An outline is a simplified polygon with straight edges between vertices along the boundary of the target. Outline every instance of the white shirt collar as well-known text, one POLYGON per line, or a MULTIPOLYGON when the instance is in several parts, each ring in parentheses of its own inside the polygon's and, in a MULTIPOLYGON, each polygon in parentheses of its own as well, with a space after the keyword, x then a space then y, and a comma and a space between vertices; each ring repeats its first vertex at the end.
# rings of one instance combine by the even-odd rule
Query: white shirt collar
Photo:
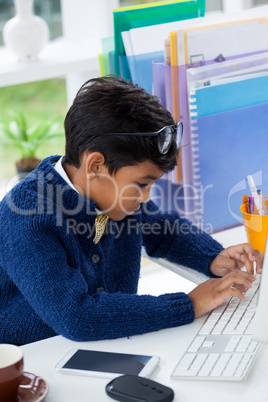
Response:
POLYGON ((77 192, 79 193, 78 191, 70 180, 62 165, 63 155, 56 163, 53 167, 59 174, 67 183, 67 184, 77 192))
MULTIPOLYGON (((68 185, 78 193, 80 194, 73 184, 70 180, 67 174, 62 165, 63 155, 53 166, 54 168, 63 179, 65 180, 68 185)), ((96 211, 98 215, 102 214, 102 210, 101 212, 98 208, 95 208, 96 211)))

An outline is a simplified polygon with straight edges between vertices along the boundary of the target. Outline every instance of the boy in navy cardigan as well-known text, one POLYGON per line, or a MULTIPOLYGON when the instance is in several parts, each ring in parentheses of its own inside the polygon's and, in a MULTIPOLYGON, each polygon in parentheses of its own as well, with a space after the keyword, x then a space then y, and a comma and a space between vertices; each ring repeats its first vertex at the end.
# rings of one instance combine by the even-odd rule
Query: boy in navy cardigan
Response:
POLYGON ((0 204, 0 342, 12 343, 20 345, 60 334, 72 340, 85 341, 128 336, 186 324, 217 306, 232 294, 242 299, 254 280, 252 263, 256 260, 257 272, 261 273, 262 255, 247 244, 238 245, 224 250, 221 245, 175 212, 169 214, 161 213, 149 197, 152 184, 166 172, 172 171, 177 163, 179 145, 182 134, 182 125, 174 122, 172 116, 160 104, 158 99, 148 94, 141 88, 114 76, 89 80, 79 91, 65 119, 66 147, 65 157, 54 156, 44 159, 39 167, 11 190, 0 204), (207 274, 208 280, 197 287, 187 295, 181 292, 159 296, 137 295, 142 245, 149 256, 166 258, 174 262, 207 274), (241 271, 242 266, 247 267, 247 272, 241 271))

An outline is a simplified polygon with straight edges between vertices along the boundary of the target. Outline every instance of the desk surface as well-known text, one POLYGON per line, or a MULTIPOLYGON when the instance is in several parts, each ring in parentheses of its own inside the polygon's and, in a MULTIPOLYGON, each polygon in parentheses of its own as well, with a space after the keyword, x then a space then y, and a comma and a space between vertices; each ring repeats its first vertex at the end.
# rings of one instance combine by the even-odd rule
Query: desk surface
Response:
MULTIPOLYGON (((191 324, 175 328, 163 330, 139 336, 94 342, 86 342, 80 343, 70 341, 60 336, 23 346, 25 361, 25 370, 45 378, 49 386, 49 392, 45 402, 103 402, 112 400, 105 394, 105 385, 111 380, 107 379, 60 374, 55 371, 54 367, 68 350, 78 348, 126 353, 157 355, 160 357, 160 365, 152 375, 152 379, 172 388, 175 393, 175 402, 194 402, 198 401, 215 402, 224 402, 229 401, 244 402, 256 400, 260 402, 268 401, 268 346, 263 347, 247 380, 239 383, 225 382, 183 381, 172 380, 170 376, 180 358, 197 328, 202 325, 206 317, 201 317, 191 324)), ((225 246, 246 241, 244 229, 240 227, 213 236, 225 246)), ((156 270, 159 283, 163 283, 163 292, 169 291, 166 279, 168 275, 179 276, 158 266, 156 270)), ((152 287, 152 294, 159 294, 159 285, 154 286, 154 281, 149 280, 155 273, 153 269, 149 269, 149 273, 144 272, 140 281, 144 281, 143 292, 146 288, 145 284, 150 283, 152 287)), ((183 287, 176 290, 190 291, 184 287, 192 287, 196 285, 181 281, 183 287)), ((175 282, 172 280, 172 288, 175 282)))

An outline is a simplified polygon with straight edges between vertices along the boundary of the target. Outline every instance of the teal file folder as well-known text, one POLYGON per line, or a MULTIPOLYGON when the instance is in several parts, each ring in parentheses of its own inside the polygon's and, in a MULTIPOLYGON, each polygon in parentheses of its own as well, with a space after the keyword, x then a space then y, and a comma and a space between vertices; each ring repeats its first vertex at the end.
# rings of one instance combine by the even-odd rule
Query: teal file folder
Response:
POLYGON ((240 80, 226 83, 220 83, 221 80, 217 80, 218 85, 214 85, 212 81, 208 80, 205 87, 196 89, 195 98, 195 103, 198 107, 197 117, 200 117, 212 114, 255 105, 256 104, 264 103, 268 102, 268 70, 265 75, 245 79, 241 75, 240 80))

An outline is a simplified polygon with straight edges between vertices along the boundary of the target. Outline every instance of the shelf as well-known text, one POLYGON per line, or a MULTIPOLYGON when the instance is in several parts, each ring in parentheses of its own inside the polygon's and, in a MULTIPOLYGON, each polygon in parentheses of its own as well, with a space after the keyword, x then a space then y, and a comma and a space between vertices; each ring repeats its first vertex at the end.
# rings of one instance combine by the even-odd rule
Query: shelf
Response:
POLYGON ((79 43, 69 42, 62 38, 49 42, 41 52, 38 60, 29 62, 21 62, 17 61, 14 55, 4 47, 0 47, 0 87, 25 83, 65 76, 69 74, 89 73, 95 73, 99 75, 98 53, 101 53, 101 40, 94 38, 86 43, 79 43))

